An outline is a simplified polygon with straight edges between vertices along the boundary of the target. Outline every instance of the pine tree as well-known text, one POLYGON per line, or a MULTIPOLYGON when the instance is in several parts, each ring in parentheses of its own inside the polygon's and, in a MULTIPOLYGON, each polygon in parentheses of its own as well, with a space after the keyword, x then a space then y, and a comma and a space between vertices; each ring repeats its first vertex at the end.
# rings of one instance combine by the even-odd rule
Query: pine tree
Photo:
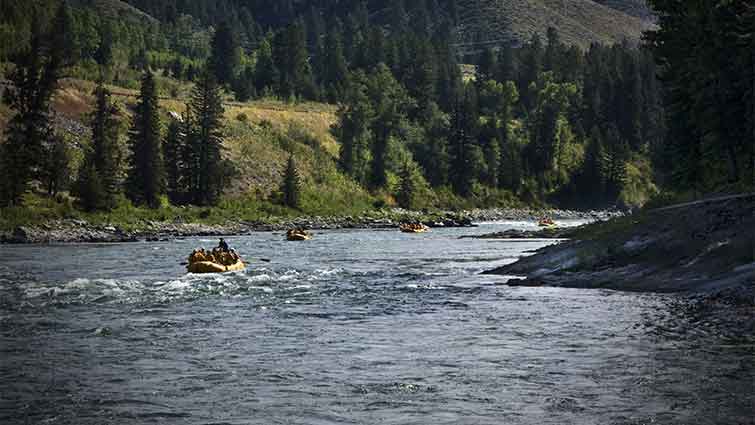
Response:
POLYGON ((369 93, 375 113, 371 126, 373 136, 372 149, 372 159, 369 177, 369 184, 372 189, 384 188, 388 181, 388 170, 396 164, 389 163, 388 153, 391 140, 398 132, 403 120, 405 120, 407 112, 413 107, 413 102, 402 85, 394 78, 387 66, 380 64, 370 76, 369 83, 369 93))
POLYGON ((189 201, 197 205, 216 205, 219 201, 228 171, 222 157, 224 137, 222 120, 224 113, 220 89, 212 73, 207 70, 202 74, 194 89, 187 110, 188 130, 184 156, 187 161, 184 178, 187 182, 189 201))
POLYGON ((568 83, 560 84, 553 81, 552 72, 542 73, 538 85, 539 89, 537 95, 538 104, 532 113, 530 125, 531 135, 531 142, 528 148, 527 156, 529 168, 538 179, 541 189, 549 189, 553 182, 548 179, 550 172, 558 170, 560 163, 560 153, 563 148, 563 136, 570 133, 563 128, 569 125, 566 116, 571 100, 577 94, 577 86, 568 83))
POLYGON ((284 174, 284 179, 281 188, 281 192, 283 196, 283 202, 287 207, 296 209, 300 208, 301 200, 301 177, 295 162, 293 154, 290 154, 284 174))
POLYGON ((279 76, 279 70, 275 63, 273 55, 273 49, 271 43, 271 37, 269 34, 260 44, 257 53, 258 57, 255 69, 255 85, 258 93, 261 94, 267 91, 277 92, 279 88, 278 86, 279 76))
POLYGON ((119 125, 115 116, 116 111, 110 100, 110 94, 100 79, 95 89, 96 107, 90 118, 92 135, 91 145, 85 156, 85 164, 80 171, 77 184, 77 193, 85 209, 89 211, 103 209, 108 210, 116 207, 116 197, 119 190, 118 173, 119 153, 118 149, 119 125), (88 181, 95 178, 96 182, 88 181))
POLYGON ((547 48, 546 46, 543 62, 543 70, 547 72, 549 71, 554 72, 558 80, 560 80, 561 74, 560 69, 562 52, 566 50, 561 41, 558 31, 553 27, 549 27, 547 30, 547 48))
POLYGON ((541 39, 538 34, 534 34, 530 43, 521 49, 521 53, 523 56, 518 78, 518 90, 520 94, 522 103, 527 113, 536 107, 534 95, 530 91, 530 83, 536 81, 542 70, 543 51, 541 39))
POLYGON ((91 162, 84 162, 79 170, 75 191, 79 199, 79 203, 84 210, 90 212, 105 208, 102 201, 106 196, 100 179, 95 164, 91 162))
POLYGON ((473 85, 467 85, 463 100, 459 100, 456 107, 453 111, 449 139, 451 161, 450 166, 450 181, 455 192, 460 195, 467 196, 471 194, 479 172, 479 148, 476 144, 479 120, 477 114, 477 98, 473 85))
POLYGON ((414 157, 421 166, 425 176, 432 187, 438 187, 446 185, 448 181, 449 161, 447 135, 448 137, 449 116, 442 111, 436 103, 431 102, 420 109, 419 122, 422 126, 422 141, 410 147, 414 157))
POLYGON ((320 42, 320 36, 324 33, 326 28, 320 9, 314 5, 310 5, 306 17, 306 21, 308 45, 310 49, 314 49, 320 42))
POLYGON ((413 209, 415 205, 416 192, 417 187, 414 175, 414 171, 410 163, 406 162, 401 169, 400 178, 400 185, 397 197, 398 204, 403 208, 408 209, 413 209))
POLYGON ((244 67, 242 72, 238 75, 234 81, 233 88, 236 100, 240 102, 245 102, 256 96, 254 76, 254 69, 250 64, 244 67))
POLYGON ((112 64, 113 56, 113 29, 110 20, 105 20, 101 25, 99 30, 100 40, 98 47, 94 54, 94 57, 97 64, 103 67, 108 67, 112 64))
POLYGON ((33 33, 28 51, 17 56, 14 70, 9 77, 14 85, 6 90, 5 101, 16 114, 9 121, 6 131, 6 141, 0 147, 0 171, 9 178, 0 179, 0 205, 19 204, 29 182, 39 173, 47 146, 54 138, 51 120, 50 100, 56 89, 64 61, 61 55, 62 51, 56 49, 55 36, 65 36, 67 8, 61 4, 52 32, 45 36, 39 31, 39 22, 33 21, 32 28, 33 33), (54 31, 61 31, 55 35, 54 31))
POLYGON ((499 73, 499 69, 498 58, 495 51, 491 48, 486 48, 483 52, 480 57, 477 72, 477 82, 483 82, 494 79, 499 73))
POLYGON ((278 77, 278 89, 283 97, 302 96, 309 99, 317 99, 316 90, 309 62, 309 54, 307 50, 306 33, 303 22, 298 21, 275 35, 272 50, 274 62, 279 72, 278 77))
POLYGON ((182 204, 185 200, 186 191, 182 177, 184 164, 183 159, 183 155, 185 150, 183 128, 182 123, 175 119, 170 121, 163 145, 166 176, 166 186, 168 198, 172 204, 182 204))
POLYGON ((435 52, 429 40, 425 39, 415 40, 413 48, 414 56, 413 60, 408 61, 407 70, 404 81, 407 92, 420 104, 425 104, 436 100, 437 82, 437 60, 435 52))
MULTIPOLYGON (((523 175, 522 158, 522 152, 516 140, 509 136, 508 140, 502 143, 500 164, 499 169, 499 184, 501 188, 510 190, 515 193, 519 192, 521 188, 523 175)), ((504 134, 508 134, 507 130, 504 134)))
POLYGON ((335 29, 331 29, 327 34, 323 51, 322 50, 323 58, 321 58, 323 67, 321 76, 326 98, 329 102, 333 103, 342 98, 343 94, 344 86, 348 73, 346 61, 344 56, 343 47, 340 35, 335 29))
POLYGON ((501 150, 499 138, 492 138, 487 140, 483 148, 485 161, 484 183, 488 186, 496 189, 499 185, 501 150))
POLYGON ((367 153, 371 140, 370 124, 375 114, 368 96, 367 77, 361 70, 350 75, 348 85, 346 99, 340 106, 337 115, 338 120, 332 131, 340 143, 339 166, 343 172, 360 183, 366 183, 367 172, 366 167, 367 153))
POLYGON ((228 24, 224 22, 217 28, 212 41, 212 54, 209 63, 216 79, 221 85, 234 83, 236 71, 240 63, 240 52, 239 41, 228 24))
POLYGON ((165 193, 165 172, 162 152, 161 125, 157 95, 157 90, 153 74, 148 71, 142 76, 141 89, 131 129, 129 133, 129 143, 131 150, 131 156, 129 162, 129 172, 126 184, 127 195, 133 202, 155 208, 160 207, 160 196, 165 193))
POLYGON ((59 5, 47 38, 49 46, 49 59, 53 68, 59 71, 67 67, 75 65, 80 59, 80 55, 78 43, 74 29, 74 20, 71 8, 68 6, 67 1, 62 1, 59 5))
POLYGON ((752 108, 747 105, 754 90, 752 49, 755 38, 755 14, 752 1, 685 2, 683 7, 669 0, 650 0, 650 4, 659 15, 658 30, 647 33, 646 39, 659 65, 660 76, 666 88, 663 92, 667 115, 666 159, 660 163, 669 168, 669 182, 674 189, 714 189, 718 186, 739 182, 751 188, 754 183, 749 179, 743 179, 743 171, 750 163, 755 154, 754 136, 751 130, 752 108))
POLYGON ((71 150, 67 141, 63 136, 57 133, 53 133, 52 137, 44 146, 40 169, 40 179, 46 189, 47 195, 52 197, 57 195, 59 191, 64 190, 70 181, 71 172, 70 167, 72 156, 71 150))
POLYGON ((495 78, 500 82, 515 81, 518 73, 518 61, 511 43, 504 44, 499 53, 498 64, 498 73, 495 78))
POLYGON ((604 146, 603 137, 602 133, 598 127, 593 127, 588 138, 585 154, 585 159, 583 163, 577 183, 583 197, 590 198, 587 200, 596 203, 600 203, 606 201, 606 184, 608 179, 606 174, 609 168, 605 165, 607 158, 604 146))
POLYGON ((383 28, 376 26, 371 27, 369 32, 366 51, 370 52, 366 57, 367 61, 364 65, 367 70, 373 69, 375 67, 380 63, 387 63, 386 46, 387 42, 385 36, 383 28))

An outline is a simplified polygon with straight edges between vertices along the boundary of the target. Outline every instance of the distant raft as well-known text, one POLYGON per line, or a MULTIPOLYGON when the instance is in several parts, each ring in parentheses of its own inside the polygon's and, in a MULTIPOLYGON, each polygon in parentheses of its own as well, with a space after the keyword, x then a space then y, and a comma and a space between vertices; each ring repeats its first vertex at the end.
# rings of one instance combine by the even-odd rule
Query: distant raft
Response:
POLYGON ((557 226, 556 224, 552 219, 548 218, 542 218, 538 221, 538 225, 541 227, 552 228, 557 226))
POLYGON ((221 273, 231 272, 244 270, 246 266, 243 261, 239 259, 234 263, 230 265, 225 265, 209 261, 200 261, 191 263, 187 266, 188 272, 198 274, 221 273))
POLYGON ((423 224, 419 224, 405 223, 406 224, 401 224, 399 228, 401 232, 408 233, 424 233, 430 231, 429 227, 423 224))
POLYGON ((292 229, 287 232, 286 237, 288 241, 304 241, 312 239, 312 235, 308 232, 304 230, 300 229, 292 229))

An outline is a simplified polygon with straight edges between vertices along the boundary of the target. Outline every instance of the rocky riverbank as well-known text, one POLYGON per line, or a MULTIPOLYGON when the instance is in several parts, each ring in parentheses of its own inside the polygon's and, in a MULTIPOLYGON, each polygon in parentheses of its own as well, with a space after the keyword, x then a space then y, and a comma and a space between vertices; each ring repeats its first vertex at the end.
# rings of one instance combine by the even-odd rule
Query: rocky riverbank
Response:
POLYGON ((571 236, 572 240, 541 249, 535 255, 523 258, 515 263, 487 272, 491 274, 523 277, 523 280, 513 279, 506 284, 513 286, 551 286, 581 288, 601 288, 630 291, 675 292, 697 292, 723 294, 755 305, 755 194, 734 198, 641 212, 607 222, 593 224, 576 230, 571 236))
POLYGON ((578 230, 575 228, 570 228, 556 227, 554 228, 546 228, 535 230, 529 230, 511 229, 500 232, 491 233, 479 235, 468 235, 462 236, 458 239, 501 239, 505 240, 510 239, 568 239, 574 236, 578 230))
POLYGON ((535 221, 543 215, 563 220, 603 220, 622 214, 618 212, 594 211, 583 212, 564 210, 497 209, 485 210, 475 210, 458 213, 452 212, 441 212, 433 213, 393 209, 376 211, 361 217, 304 217, 291 220, 272 220, 264 222, 234 222, 221 225, 175 222, 158 222, 150 221, 126 228, 115 223, 98 224, 76 219, 50 221, 41 225, 20 226, 14 229, 0 232, 0 243, 26 244, 41 243, 106 243, 165 240, 197 236, 220 236, 241 235, 264 231, 281 231, 296 227, 302 227, 313 230, 342 229, 386 229, 397 228, 401 222, 419 222, 433 228, 448 227, 470 227, 479 222, 507 220, 526 221, 535 221))

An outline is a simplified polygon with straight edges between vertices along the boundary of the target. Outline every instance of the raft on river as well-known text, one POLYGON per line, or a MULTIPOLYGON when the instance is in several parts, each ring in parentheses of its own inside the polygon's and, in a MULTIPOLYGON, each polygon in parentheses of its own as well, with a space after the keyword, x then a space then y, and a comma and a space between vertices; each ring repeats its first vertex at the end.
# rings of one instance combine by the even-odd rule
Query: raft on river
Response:
POLYGON ((287 232, 286 237, 288 241, 303 241, 310 240, 313 236, 308 232, 301 229, 292 229, 287 232))
POLYGON ((538 222, 538 226, 543 227, 550 228, 554 228, 558 226, 556 224, 552 219, 548 218, 541 218, 538 222))
POLYGON ((188 259, 187 266, 188 272, 197 274, 216 273, 220 273, 240 271, 246 267, 242 259, 236 254, 234 250, 228 250, 225 244, 225 250, 220 247, 216 248, 211 252, 204 251, 204 248, 198 250, 194 250, 188 259))
POLYGON ((401 232, 408 233, 424 233, 429 231, 429 227, 423 224, 401 224, 400 227, 401 232))
POLYGON ((187 266, 188 272, 197 274, 218 273, 232 272, 244 270, 246 266, 243 261, 239 259, 233 264, 229 265, 225 265, 209 261, 200 261, 191 263, 187 266))

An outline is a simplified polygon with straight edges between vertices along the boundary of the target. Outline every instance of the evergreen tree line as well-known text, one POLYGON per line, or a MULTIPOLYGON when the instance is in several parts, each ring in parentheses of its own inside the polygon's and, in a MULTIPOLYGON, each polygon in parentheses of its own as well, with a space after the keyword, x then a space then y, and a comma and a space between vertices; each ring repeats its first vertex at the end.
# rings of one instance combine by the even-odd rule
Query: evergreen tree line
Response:
MULTIPOLYGON (((218 201, 231 167, 222 159, 223 132, 222 127, 223 110, 220 88, 212 71, 206 70, 198 79, 182 123, 173 122, 165 134, 159 108, 155 77, 149 70, 143 73, 140 92, 127 137, 127 151, 120 150, 121 128, 120 111, 111 103, 110 94, 100 79, 94 92, 96 106, 90 117, 91 137, 73 190, 86 210, 108 210, 116 207, 119 195, 123 193, 134 203, 155 208, 160 206, 164 195, 177 204, 215 205, 218 201), (122 159, 127 159, 125 170, 119 165, 122 159)), ((50 196, 62 189, 69 175, 71 158, 69 144, 54 128, 51 100, 61 77, 72 62, 64 44, 71 27, 69 8, 62 4, 47 31, 42 33, 36 24, 29 48, 17 55, 10 78, 12 84, 5 92, 4 99, 15 113, 6 128, 5 142, 0 145, 0 172, 7 176, 0 185, 0 206, 19 205, 33 181, 41 181, 50 196)))
MULTIPOLYGON (((448 187, 462 197, 481 196, 502 189, 528 200, 581 198, 584 203, 614 203, 627 185, 627 163, 662 150, 665 131, 655 64, 649 52, 626 45, 593 46, 586 52, 562 44, 556 30, 549 29, 545 43, 536 34, 530 42, 516 48, 510 44, 484 51, 477 59, 477 74, 473 81, 464 83, 452 44, 450 26, 418 25, 409 26, 403 4, 390 9, 389 25, 373 25, 365 3, 359 3, 342 21, 336 16, 326 25, 320 9, 310 8, 311 15, 265 36, 249 58, 232 26, 222 22, 212 35, 205 72, 196 73, 194 94, 182 128, 172 127, 167 135, 182 148, 170 148, 168 166, 151 177, 152 164, 126 182, 127 192, 136 201, 155 206, 159 194, 169 189, 171 202, 205 204, 217 202, 219 191, 214 190, 227 176, 229 167, 220 165, 220 143, 212 142, 218 137, 206 127, 220 125, 197 119, 196 95, 212 85, 212 93, 222 87, 234 91, 239 100, 262 95, 329 101, 340 104, 338 122, 333 130, 342 146, 339 161, 344 172, 373 191, 388 190, 402 200, 413 198, 398 194, 397 178, 411 179, 399 187, 448 187), (148 193, 136 193, 142 178, 151 181, 148 193), (198 164, 203 161, 216 164, 209 168, 198 164), (184 146, 192 147, 193 154, 186 154, 184 146)), ((160 153, 132 142, 131 147, 141 161, 159 163, 160 153)), ((153 139, 163 130, 152 119, 130 133, 153 139)), ((213 105, 207 112, 222 110, 219 95, 211 100, 207 92, 204 99, 213 105)), ((76 55, 62 48, 59 59, 75 65, 76 55)), ((69 7, 59 8, 69 28, 75 26, 69 7)), ((155 66, 145 62, 142 67, 148 75, 155 66)), ((106 60, 99 69, 110 68, 106 60)))
POLYGON ((215 64, 217 81, 234 91, 241 101, 263 93, 288 98, 293 95, 312 100, 333 100, 338 93, 337 81, 342 81, 344 66, 369 68, 380 62, 392 63, 394 69, 406 68, 417 41, 401 39, 413 35, 421 37, 423 43, 431 43, 443 53, 448 54, 447 42, 455 22, 455 0, 382 0, 346 2, 334 0, 288 1, 252 0, 190 1, 177 0, 143 1, 135 0, 128 2, 159 20, 135 14, 125 18, 85 1, 33 0, 26 2, 0 0, 0 61, 12 60, 15 54, 26 50, 33 26, 49 20, 48 13, 65 3, 71 26, 66 36, 64 56, 75 66, 67 70, 74 76, 95 80, 101 66, 107 66, 113 70, 107 77, 124 86, 146 69, 182 80, 194 81, 211 57, 222 59, 215 64))
MULTIPOLYGON (((695 5, 680 10, 676 1, 653 1, 662 27, 646 36, 649 49, 620 44, 612 46, 593 45, 585 52, 561 42, 557 30, 549 29, 544 40, 537 35, 521 46, 503 45, 479 53, 475 78, 462 78, 453 44, 454 2, 435 1, 303 2, 227 1, 215 2, 132 2, 163 21, 139 36, 138 50, 130 49, 129 67, 136 71, 157 71, 197 82, 191 104, 209 81, 234 93, 241 100, 264 96, 325 101, 339 104, 338 121, 333 130, 341 145, 339 163, 344 172, 373 191, 389 191, 404 204, 414 204, 414 190, 448 188, 462 196, 483 196, 502 189, 527 200, 577 200, 585 204, 625 202, 628 191, 636 189, 638 174, 651 175, 667 188, 707 190, 731 183, 752 185, 753 156, 752 81, 753 2, 720 2, 715 9, 695 5), (205 31, 198 49, 186 43, 189 30, 204 25, 215 25, 205 31)), ((220 144, 201 144, 208 150, 186 155, 187 146, 198 146, 194 139, 215 140, 190 107, 182 124, 172 123, 167 134, 172 151, 164 144, 166 185, 154 185, 152 192, 168 191, 172 202, 211 203, 218 199, 208 187, 227 179, 228 165, 202 169, 197 158, 220 158, 220 144)), ((30 32, 24 51, 38 51, 37 82, 22 71, 12 78, 18 85, 40 86, 45 60, 71 65, 89 59, 108 69, 119 43, 108 45, 110 38, 124 40, 104 18, 96 25, 95 48, 82 48, 81 8, 63 9, 52 21, 69 26, 66 39, 53 54, 42 35, 30 32)), ((56 192, 61 173, 46 172, 40 159, 20 175, 38 177, 50 192, 56 192)), ((65 156, 52 134, 40 135, 45 126, 35 125, 24 138, 45 140, 49 162, 65 156)), ((8 93, 8 103, 15 109, 23 101, 21 91, 8 93)), ((20 124, 10 124, 8 140, 23 132, 20 124)), ((153 203, 154 195, 145 194, 140 198, 128 189, 137 202, 153 203)), ((0 1, 0 8, 18 14, 12 3, 0 1)), ((5 199, 21 189, 4 188, 5 199)), ((37 12, 27 19, 29 31, 41 25, 30 25, 37 12)), ((23 64, 21 55, 3 53, 23 64)), ((38 93, 49 101, 50 88, 38 93)), ((28 156, 44 158, 41 149, 28 156)))
POLYGON ((334 132, 342 145, 340 161, 343 171, 371 189, 388 189, 402 199, 407 185, 388 184, 398 176, 406 177, 405 166, 412 163, 431 188, 449 187, 462 197, 483 196, 497 190, 505 190, 529 201, 549 199, 575 201, 584 204, 610 204, 618 201, 629 182, 627 167, 634 161, 641 161, 662 145, 665 131, 655 64, 650 52, 621 44, 610 47, 595 44, 586 52, 562 44, 555 29, 549 29, 545 43, 537 36, 519 48, 509 45, 484 51, 479 57, 476 79, 464 83, 457 73, 451 82, 441 82, 434 71, 442 65, 436 61, 414 61, 409 69, 396 72, 388 65, 379 63, 369 71, 349 69, 334 132))
POLYGON ((61 135, 55 132, 53 124, 54 115, 51 106, 51 99, 57 88, 62 71, 66 67, 65 38, 60 36, 68 33, 71 23, 65 7, 60 7, 49 26, 43 31, 41 25, 32 25, 32 32, 27 52, 16 57, 16 65, 9 77, 14 84, 3 92, 4 101, 15 113, 7 125, 4 143, 0 144, 0 171, 6 177, 0 180, 0 205, 14 205, 20 203, 30 181, 34 180, 41 181, 50 195, 56 194, 66 177, 65 173, 67 162, 70 156, 66 142, 61 135))
POLYGON ((184 80, 192 80, 199 76, 210 53, 210 44, 214 31, 192 16, 184 15, 169 23, 162 23, 143 16, 135 15, 124 19, 112 13, 104 13, 87 2, 52 0, 36 0, 28 1, 0 0, 0 62, 15 61, 17 56, 28 51, 35 28, 46 27, 53 18, 49 13, 63 7, 69 24, 68 31, 60 43, 64 48, 61 55, 70 66, 66 70, 67 76, 71 76, 94 80, 99 76, 101 67, 106 66, 110 72, 105 75, 117 84, 128 85, 147 68, 184 80))
POLYGON ((664 102, 666 111, 668 134, 655 159, 666 185, 677 190, 700 193, 725 187, 752 190, 755 186, 755 42, 755 1, 749 0, 734 1, 684 2, 665 0, 650 0, 659 17, 659 29, 646 35, 647 43, 655 55, 665 90, 664 102))
POLYGON ((235 94, 238 100, 244 101, 256 97, 274 96, 284 99, 323 101, 335 103, 344 98, 345 82, 349 73, 358 70, 369 72, 379 64, 384 63, 416 99, 426 97, 441 102, 446 109, 450 109, 449 99, 460 77, 457 59, 452 48, 453 36, 451 23, 444 21, 442 25, 408 26, 407 13, 401 12, 389 26, 375 24, 368 18, 369 14, 364 3, 357 2, 358 8, 341 20, 338 15, 324 16, 320 9, 311 9, 308 14, 281 28, 269 31, 261 37, 253 50, 245 50, 239 33, 228 23, 219 23, 211 45, 212 57, 219 60, 212 65, 218 80, 235 94))
POLYGON ((148 71, 142 76, 140 93, 127 136, 128 156, 125 178, 119 178, 118 168, 120 128, 108 91, 99 83, 95 91, 97 106, 91 117, 92 139, 79 173, 74 190, 85 210, 110 210, 117 206, 118 197, 124 193, 134 204, 157 208, 166 200, 176 205, 194 205, 205 206, 216 205, 233 169, 222 157, 224 135, 222 122, 224 111, 221 100, 219 87, 212 73, 206 70, 199 78, 182 120, 172 118, 165 129, 161 118, 154 75, 148 71))

